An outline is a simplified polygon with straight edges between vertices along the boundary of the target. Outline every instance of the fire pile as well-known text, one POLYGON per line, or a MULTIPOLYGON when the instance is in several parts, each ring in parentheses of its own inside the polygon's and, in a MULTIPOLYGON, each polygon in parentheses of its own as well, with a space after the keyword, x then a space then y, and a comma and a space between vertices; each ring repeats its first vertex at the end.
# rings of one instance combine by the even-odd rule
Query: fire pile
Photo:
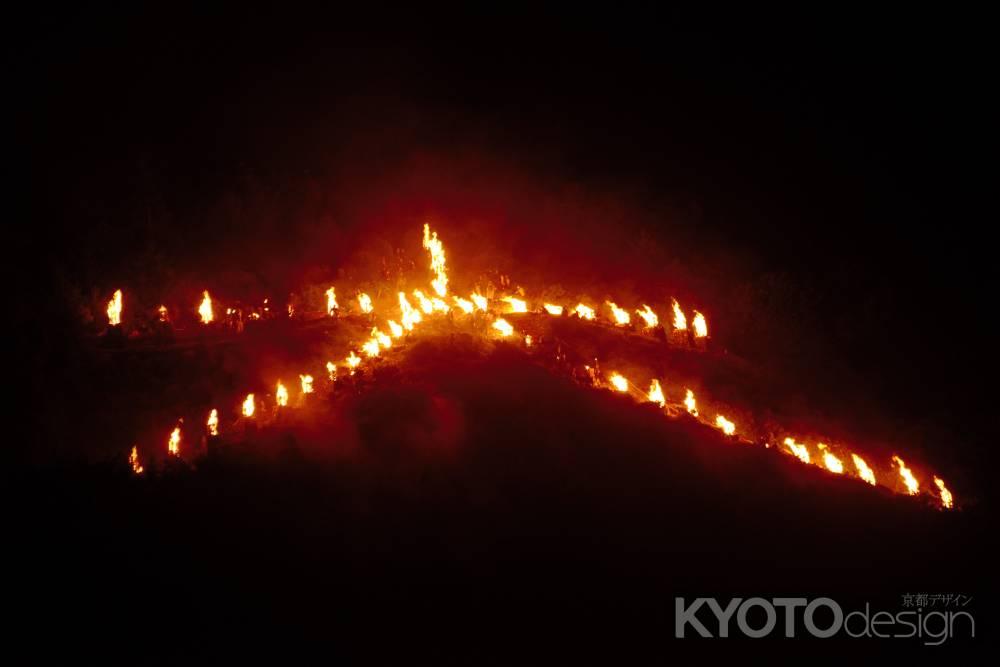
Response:
MULTIPOLYGON (((325 291, 325 309, 321 316, 337 321, 346 305, 364 320, 368 335, 336 359, 327 360, 323 368, 299 370, 297 383, 274 377, 273 392, 265 397, 248 391, 232 411, 231 429, 242 423, 244 432, 258 422, 305 404, 317 390, 316 376, 327 379, 321 386, 331 389, 340 378, 364 372, 366 365, 373 365, 418 335, 433 335, 433 322, 444 320, 494 341, 523 346, 531 354, 544 354, 536 328, 527 327, 529 318, 573 319, 587 326, 608 327, 669 345, 683 345, 696 350, 704 350, 710 335, 707 317, 696 309, 687 313, 678 301, 672 298, 666 325, 648 303, 637 304, 630 309, 608 299, 602 303, 553 303, 529 297, 523 289, 509 290, 509 279, 502 281, 500 292, 476 288, 467 293, 455 293, 449 279, 444 244, 426 223, 421 244, 430 257, 430 289, 394 292, 393 298, 376 300, 361 290, 338 301, 337 286, 332 285, 325 291), (265 398, 271 410, 263 410, 265 398)), ((637 401, 652 403, 669 419, 693 419, 715 429, 734 444, 774 449, 835 475, 856 478, 859 482, 912 496, 924 495, 946 510, 955 507, 955 498, 939 475, 917 475, 899 455, 894 454, 886 464, 876 465, 843 443, 803 442, 794 434, 760 436, 752 423, 736 424, 729 409, 699 410, 699 398, 689 386, 671 385, 661 376, 638 384, 616 369, 605 372, 599 359, 590 363, 562 369, 584 385, 628 395, 637 401)), ((219 326, 218 313, 225 313, 224 325, 241 333, 244 321, 274 317, 266 298, 262 308, 220 307, 205 289, 196 310, 202 327, 219 326)), ((206 407, 204 422, 197 429, 197 438, 219 439, 225 434, 219 407, 206 407)), ((170 457, 183 457, 185 448, 184 422, 178 420, 162 443, 170 457)), ((118 289, 106 306, 110 330, 122 327, 123 293, 118 289)), ((137 446, 133 446, 127 459, 135 474, 144 473, 137 446)), ((158 307, 160 322, 168 322, 166 306, 158 307)), ((295 317, 295 307, 287 306, 288 318, 295 317)))

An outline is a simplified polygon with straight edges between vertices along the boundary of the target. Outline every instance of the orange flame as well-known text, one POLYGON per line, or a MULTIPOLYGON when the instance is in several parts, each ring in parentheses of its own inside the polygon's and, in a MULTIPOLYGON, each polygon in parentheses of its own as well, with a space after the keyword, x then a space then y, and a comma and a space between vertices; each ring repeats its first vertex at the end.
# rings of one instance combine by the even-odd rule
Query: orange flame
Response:
POLYGON ((695 397, 692 390, 688 389, 687 388, 684 403, 688 412, 692 415, 696 417, 698 416, 698 410, 697 410, 695 397))
POLYGON ((167 307, 164 304, 158 307, 159 321, 164 322, 168 322, 169 320, 167 307))
POLYGON ((407 299, 405 293, 399 291, 398 296, 400 305, 402 325, 407 331, 412 331, 416 323, 420 322, 422 318, 419 312, 413 308, 407 299))
POLYGON ((944 481, 935 475, 933 479, 935 484, 939 488, 941 502, 943 507, 950 510, 953 506, 953 497, 951 492, 946 487, 944 481))
POLYGON ((717 415, 716 420, 716 425, 727 435, 733 435, 735 432, 735 424, 727 419, 721 415, 717 415))
POLYGON ((583 319, 588 320, 595 320, 595 311, 591 308, 580 302, 575 308, 573 312, 583 319))
POLYGON ((687 330, 687 323, 686 318, 676 299, 672 300, 672 308, 674 317, 673 322, 673 326, 675 330, 687 330))
POLYGON ((309 394, 314 392, 313 385, 314 380, 311 375, 300 375, 301 390, 303 394, 309 394))
POLYGON ((388 325, 390 329, 391 335, 396 338, 402 337, 404 333, 403 327, 399 324, 392 320, 388 320, 388 325))
POLYGON ((372 338, 362 344, 362 351, 370 358, 379 356, 380 350, 378 338, 372 338))
POLYGON ((457 296, 453 296, 453 301, 464 313, 468 314, 472 313, 476 305, 471 301, 461 298, 457 296))
POLYGON ((181 433, 180 426, 176 426, 174 430, 171 433, 168 440, 168 454, 175 456, 179 456, 179 446, 181 439, 181 433))
POLYGON ((358 298, 359 306, 363 314, 370 314, 373 310, 372 300, 371 300, 370 296, 363 292, 358 294, 358 298))
POLYGON ((797 444, 793 438, 788 437, 784 440, 784 444, 789 447, 790 451, 804 463, 810 463, 810 456, 807 447, 803 444, 801 445, 797 444))
POLYGON ((144 469, 140 462, 137 450, 137 446, 133 446, 130 453, 129 458, 129 462, 134 473, 136 474, 140 474, 144 472, 144 469))
POLYGON ((553 315, 558 316, 562 315, 564 309, 562 306, 545 303, 544 308, 549 314, 553 315))
POLYGON ((361 358, 357 356, 353 350, 352 350, 349 355, 345 360, 347 365, 351 370, 351 374, 353 375, 356 368, 361 362, 361 358))
POLYGON ((119 289, 114 292, 112 299, 107 303, 107 314, 110 326, 116 326, 121 324, 122 302, 122 291, 119 289))
POLYGON ((210 412, 206 422, 206 425, 210 436, 218 436, 218 428, 219 422, 217 409, 213 408, 210 412))
POLYGON ((825 467, 830 471, 837 474, 842 474, 844 470, 844 467, 840 459, 833 455, 825 444, 820 443, 816 446, 823 452, 823 459, 825 467))
POLYGON ((658 316, 654 313, 649 306, 644 304, 643 309, 641 310, 636 310, 636 313, 645 321, 645 325, 647 329, 655 328, 658 324, 658 316))
POLYGON ((429 314, 433 313, 434 309, 434 303, 419 290, 414 290, 413 293, 414 297, 418 300, 421 309, 424 313, 429 314))
POLYGON ((206 289, 203 293, 203 299, 199 306, 198 311, 203 324, 210 324, 214 319, 213 305, 209 293, 206 289))
POLYGON ((902 480, 907 489, 908 495, 916 495, 919 490, 919 484, 908 467, 904 463, 902 459, 897 455, 893 455, 892 460, 899 468, 899 473, 902 480))
POLYGON ((629 324, 630 320, 630 316, 628 312, 620 308, 613 302, 607 300, 607 304, 611 310, 616 324, 622 326, 629 324))
POLYGON ((665 407, 666 402, 665 397, 659 382, 657 379, 652 379, 648 395, 649 401, 656 403, 661 407, 665 407))
POLYGON ((609 381, 615 390, 621 392, 628 392, 628 382, 626 378, 617 373, 613 373, 609 378, 609 381))
POLYGON ((242 405, 242 413, 245 417, 250 418, 254 417, 255 411, 255 401, 254 394, 250 392, 245 399, 242 405))
POLYGON ((502 318, 497 318, 492 325, 493 328, 500 332, 501 336, 507 337, 513 334, 514 328, 507 321, 502 318))
POLYGON ((436 232, 431 232, 428 224, 425 223, 423 231, 423 247, 429 251, 431 258, 431 271, 436 275, 435 279, 431 283, 436 293, 441 297, 446 296, 448 280, 445 267, 446 261, 442 242, 439 240, 436 232))
POLYGON ((326 306, 328 315, 331 316, 335 315, 335 311, 340 308, 336 298, 335 287, 331 286, 326 292, 326 306))
POLYGON ((336 378, 336 365, 331 361, 326 362, 326 368, 328 372, 328 378, 332 383, 336 378))
POLYGON ((876 479, 872 470, 862 458, 856 454, 851 453, 852 459, 859 476, 862 480, 872 485, 876 485, 876 479))
POLYGON ((275 396, 276 402, 278 406, 283 407, 287 406, 288 402, 288 392, 286 388, 280 380, 277 383, 275 396))
POLYGON ((509 297, 503 297, 501 300, 509 304, 513 313, 527 313, 527 305, 525 301, 517 298, 507 296, 509 297))
POLYGON ((708 337, 708 331, 707 322, 703 314, 697 311, 694 311, 693 325, 694 329, 695 337, 700 338, 708 337))
POLYGON ((484 296, 480 294, 476 293, 471 293, 470 298, 477 308, 482 311, 487 311, 488 307, 488 299, 484 296))

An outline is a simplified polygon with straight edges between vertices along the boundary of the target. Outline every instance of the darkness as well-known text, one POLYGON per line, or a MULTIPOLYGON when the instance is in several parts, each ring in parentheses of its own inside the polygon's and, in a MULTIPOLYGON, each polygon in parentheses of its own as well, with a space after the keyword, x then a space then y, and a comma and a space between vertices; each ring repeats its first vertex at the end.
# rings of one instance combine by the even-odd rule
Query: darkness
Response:
MULTIPOLYGON (((811 390, 830 418, 860 413, 852 401, 875 405, 911 447, 984 503, 988 449, 998 421, 987 379, 996 376, 989 319, 992 210, 974 194, 983 186, 987 40, 974 22, 935 16, 837 17, 754 14, 703 23, 659 13, 518 13, 504 10, 476 15, 434 11, 387 12, 378 17, 254 15, 247 8, 191 12, 166 8, 23 18, 12 50, 17 175, 26 177, 27 215, 10 224, 8 250, 18 281, 36 286, 13 302, 15 344, 23 351, 23 386, 30 388, 10 456, 31 461, 31 481, 67 500, 82 494, 96 510, 82 518, 49 504, 38 516, 54 517, 66 534, 48 538, 61 549, 86 548, 87 528, 106 505, 135 497, 116 480, 112 489, 94 490, 109 471, 87 468, 88 445, 66 456, 64 424, 75 423, 84 409, 73 404, 101 382, 83 361, 88 330, 79 308, 121 283, 152 300, 249 271, 258 285, 293 291, 318 272, 352 264, 351 243, 373 229, 391 236, 423 215, 434 215, 461 245, 485 227, 504 258, 563 255, 554 270, 607 282, 624 270, 707 304, 729 353, 811 390)), ((609 495, 580 480, 582 491, 541 491, 535 476, 552 470, 547 455, 513 477, 530 479, 527 496, 551 511, 521 534, 512 523, 532 512, 527 507, 486 506, 503 529, 471 532, 474 543, 511 540, 488 557, 465 554, 467 569, 450 579, 438 569, 454 554, 411 534, 398 559, 380 551, 371 560, 393 571, 377 590, 392 605, 391 582, 418 576, 401 565, 409 556, 420 575, 446 580, 445 587, 486 586, 483 597, 420 589, 428 608, 458 623, 452 607, 500 597, 508 584, 551 578, 548 559, 514 567, 492 581, 469 563, 530 559, 523 551, 538 534, 553 562, 580 551, 580 541, 611 533, 638 546, 648 517, 674 517, 666 499, 648 505, 621 503, 591 522, 575 516, 563 541, 550 531, 565 517, 609 495)), ((315 479, 297 496, 272 495, 277 481, 246 471, 246 486, 278 499, 268 521, 314 502, 336 502, 335 514, 373 548, 392 550, 373 534, 413 521, 433 532, 468 534, 451 523, 472 520, 433 494, 466 499, 447 485, 492 479, 476 463, 416 485, 421 495, 409 515, 372 499, 375 525, 369 533, 355 526, 361 516, 336 500, 315 501, 315 479)), ((889 500, 824 567, 869 556, 875 562, 921 531, 920 518, 889 500), (880 546, 858 547, 876 530, 877 519, 906 516, 880 546)), ((778 596, 811 578, 743 562, 720 588, 778 596)), ((986 523, 984 507, 949 525, 930 517, 939 532, 976 551, 986 523)), ((211 498, 212 471, 164 480, 158 492, 211 498)), ((593 575, 595 603, 653 608, 648 592, 636 596, 606 589, 614 577, 593 575)), ((513 594, 504 607, 561 628, 602 626, 603 614, 545 619, 513 594)), ((711 502, 707 488, 692 510, 721 522, 748 547, 776 551, 744 534, 738 522, 711 502)), ((933 577, 914 563, 892 585, 922 585, 921 579, 975 587, 981 563, 968 563, 965 578, 933 577)), ((241 514, 224 501, 207 509, 189 544, 213 541, 200 532, 231 511, 249 525, 259 508, 241 514)), ((834 539, 799 516, 784 516, 788 528, 803 531, 807 555, 834 539)), ((275 605, 308 605, 304 596, 275 592, 279 579, 261 583, 269 619, 275 605)), ((505 655, 540 636, 515 630, 494 640, 508 650, 480 648, 482 657, 505 655)), ((153 549, 161 538, 144 529, 114 538, 115 549, 153 549)), ((298 550, 318 541, 318 515, 283 537, 298 550)), ((650 540, 631 585, 656 568, 663 540, 650 540)), ((725 541, 686 521, 678 533, 725 550, 725 541)), ((623 566, 622 553, 598 549, 596 568, 623 566)), ((265 619, 219 629, 226 642, 265 619)), ((692 582, 706 583, 713 568, 693 566, 692 582)), ((165 511, 150 488, 143 499, 153 513, 165 511)), ((78 600, 101 594, 101 585, 77 588, 78 600)), ((123 611, 109 603, 108 623, 123 623, 123 611)), ((360 605, 360 617, 379 616, 371 599, 360 605)), ((941 553, 924 545, 929 566, 942 564, 941 553)), ((762 492, 760 512, 773 512, 775 499, 762 492)), ((344 623, 370 633, 376 624, 354 619, 344 623)), ((212 578, 202 570, 191 574, 191 587, 212 578)), ((691 564, 690 554, 666 559, 680 568, 691 564)), ((891 599, 899 591, 886 583, 876 594, 891 599)), ((335 599, 333 580, 314 584, 335 599)), ((670 608, 659 632, 672 636, 670 608)), ((577 476, 604 463, 581 462, 577 476)), ((234 529, 231 541, 256 540, 234 529)), ((153 587, 170 582, 145 572, 153 587)), ((363 600, 364 592, 350 588, 347 599, 363 600)), ((637 489, 663 482, 636 478, 637 489)), ((845 595, 863 595, 837 579, 845 595)), ((343 562, 364 569, 359 555, 343 562)), ((400 495, 411 492, 411 482, 400 483, 400 495)))

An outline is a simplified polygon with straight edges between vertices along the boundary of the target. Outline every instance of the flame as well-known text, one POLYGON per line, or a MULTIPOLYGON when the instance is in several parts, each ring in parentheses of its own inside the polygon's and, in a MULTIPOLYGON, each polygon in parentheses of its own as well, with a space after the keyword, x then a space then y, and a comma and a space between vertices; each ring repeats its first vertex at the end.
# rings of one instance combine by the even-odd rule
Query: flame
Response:
POLYGON ((486 297, 480 294, 476 293, 471 293, 470 298, 477 308, 482 311, 487 311, 488 307, 488 301, 486 297))
POLYGON ((802 445, 796 444, 793 438, 788 437, 784 440, 784 444, 789 447, 790 451, 804 463, 810 463, 810 456, 807 448, 803 443, 802 445))
POLYGON ((476 305, 471 301, 461 298, 457 296, 453 296, 453 300, 456 305, 460 308, 467 314, 472 313, 476 305))
POLYGON ((562 306, 545 303, 543 307, 549 314, 557 316, 561 316, 564 310, 562 306))
POLYGON ((525 336, 525 344, 528 348, 529 347, 533 344, 533 338, 530 334, 525 336))
POLYGON ((199 306, 198 311, 203 324, 210 324, 214 319, 213 305, 209 293, 206 289, 203 293, 203 299, 199 306))
POLYGON ((609 378, 609 381, 614 389, 620 392, 624 392, 628 391, 628 382, 626 378, 617 373, 613 373, 609 378))
POLYGON ((672 306, 674 317, 673 324, 674 330, 685 330, 687 326, 686 318, 675 298, 672 302, 672 306))
POLYGON ((169 436, 168 445, 168 454, 175 456, 179 456, 179 446, 181 439, 181 433, 180 426, 176 426, 169 436))
POLYGON ((160 305, 158 309, 159 321, 164 322, 168 322, 169 320, 167 307, 164 305, 160 305))
POLYGON ((698 411, 697 409, 695 397, 692 390, 688 389, 687 388, 684 403, 688 412, 692 415, 696 417, 698 416, 698 411))
POLYGON ((369 295, 363 292, 358 294, 358 300, 361 311, 365 314, 370 314, 373 310, 372 301, 369 295))
POLYGON ((254 394, 250 392, 245 399, 242 405, 242 412, 244 416, 248 418, 253 418, 255 411, 255 403, 254 394))
POLYGON ((707 322, 703 314, 696 310, 694 313, 693 324, 695 337, 699 338, 703 338, 708 336, 707 322))
POLYGON ((137 446, 133 446, 130 453, 129 458, 129 464, 131 465, 132 469, 135 474, 140 474, 144 472, 144 468, 140 463, 137 450, 137 446))
POLYGON ((363 352, 370 358, 379 356, 380 351, 378 338, 371 338, 362 345, 363 352))
POLYGON ((332 383, 336 378, 336 365, 331 361, 326 362, 326 368, 328 372, 328 378, 332 383))
POLYGON ((399 291, 398 295, 401 312, 402 325, 407 331, 412 331, 415 324, 420 322, 422 318, 419 311, 415 310, 407 300, 405 293, 399 291))
POLYGON ((727 435, 733 435, 735 432, 735 424, 727 419, 721 415, 717 415, 715 424, 727 435))
POLYGON ((122 291, 119 289, 114 292, 112 299, 107 303, 107 314, 110 326, 116 326, 121 324, 122 300, 122 291))
POLYGON ((899 456, 895 455, 892 458, 893 462, 899 467, 899 473, 910 496, 918 493, 919 489, 919 484, 912 473, 899 456))
POLYGON ((611 310, 614 318, 617 325, 623 326, 629 324, 630 320, 630 316, 628 312, 620 308, 613 302, 607 300, 607 303, 611 310))
POLYGON ((391 335, 396 338, 402 337, 404 333, 403 327, 399 324, 392 320, 388 320, 388 325, 390 329, 391 335))
POLYGON ((280 380, 277 382, 275 398, 277 405, 281 407, 287 406, 288 402, 288 392, 286 388, 280 380))
POLYGON ((876 485, 876 479, 872 470, 862 458, 856 454, 852 453, 852 459, 859 476, 862 480, 872 485, 876 485))
POLYGON ((953 497, 951 492, 946 487, 944 482, 941 478, 934 476, 933 480, 940 492, 940 497, 943 508, 951 509, 953 506, 953 497))
POLYGON ((636 312, 645 322, 646 328, 650 329, 655 328, 658 324, 658 316, 653 312, 649 306, 644 304, 643 310, 636 310, 636 312))
POLYGON ((587 306, 580 302, 575 308, 573 312, 583 319, 588 320, 594 320, 595 316, 595 310, 587 306))
POLYGON ((326 306, 328 315, 331 316, 335 315, 335 311, 340 308, 336 298, 335 287, 331 286, 326 292, 326 298, 327 304, 326 306))
POLYGON ((507 321, 502 318, 498 318, 493 322, 492 327, 500 332, 501 336, 506 337, 510 336, 513 332, 513 327, 507 321))
POLYGON ((293 304, 288 304, 287 307, 287 313, 289 318, 293 317, 295 312, 293 304))
POLYGON ((432 286, 440 298, 446 296, 448 280, 445 267, 445 255, 441 241, 439 240, 436 232, 431 232, 428 224, 425 223, 423 231, 423 247, 429 251, 431 258, 431 270, 436 275, 435 279, 431 281, 432 286))
POLYGON ((434 311, 445 312, 445 313, 449 312, 450 308, 447 303, 440 298, 436 297, 432 297, 431 300, 432 308, 434 311))
POLYGON ((391 337, 380 330, 377 327, 372 329, 371 334, 377 341, 380 346, 386 349, 391 348, 392 344, 391 337))
POLYGON ((834 455, 830 452, 828 447, 824 443, 820 443, 816 446, 823 452, 823 458, 824 464, 829 471, 838 474, 842 474, 844 470, 844 467, 841 461, 834 455))
POLYGON ((210 412, 206 424, 210 436, 218 436, 218 426, 219 422, 217 409, 213 408, 210 412))
POLYGON ((301 390, 303 394, 309 394, 314 392, 313 385, 314 380, 311 375, 300 375, 301 390))
POLYGON ((349 355, 345 360, 347 365, 351 370, 351 374, 354 375, 354 370, 361 362, 361 358, 357 356, 353 350, 352 350, 349 355))
POLYGON ((656 403, 661 407, 665 407, 666 402, 665 397, 659 382, 657 379, 652 379, 648 395, 649 401, 656 403))
POLYGON ((429 314, 433 313, 434 309, 434 303, 419 290, 414 290, 413 293, 414 297, 418 300, 421 309, 424 313, 429 314))
POLYGON ((527 305, 525 301, 514 297, 503 297, 501 300, 509 304, 513 313, 527 313, 527 305))

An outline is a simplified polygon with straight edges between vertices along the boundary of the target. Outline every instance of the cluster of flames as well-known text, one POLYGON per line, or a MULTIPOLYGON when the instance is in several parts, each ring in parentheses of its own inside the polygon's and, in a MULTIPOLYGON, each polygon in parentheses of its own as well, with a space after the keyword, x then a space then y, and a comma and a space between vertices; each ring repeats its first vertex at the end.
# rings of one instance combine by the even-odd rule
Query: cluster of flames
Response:
MULTIPOLYGON (((490 318, 489 328, 498 339, 510 339, 519 335, 513 325, 490 308, 490 299, 477 291, 468 294, 468 298, 450 293, 444 247, 437 234, 425 224, 423 230, 423 246, 430 254, 431 294, 415 289, 409 294, 398 292, 399 319, 385 319, 385 329, 372 325, 370 337, 339 362, 326 362, 327 377, 332 383, 342 369, 352 376, 365 359, 373 359, 392 347, 394 339, 400 339, 434 316, 449 313, 490 318)), ((620 373, 612 372, 602 381, 594 374, 595 385, 604 382, 613 391, 632 395, 637 400, 656 404, 668 415, 684 413, 718 429, 728 438, 741 443, 773 446, 771 442, 756 443, 740 434, 734 421, 722 414, 707 417, 700 414, 694 392, 684 387, 684 398, 675 404, 669 402, 659 379, 652 379, 648 390, 642 390, 620 373)), ((873 486, 880 483, 870 465, 856 452, 818 442, 811 447, 790 436, 783 440, 784 451, 806 464, 817 465, 835 475, 849 475, 873 486)), ((613 326, 631 326, 633 312, 641 319, 643 330, 654 330, 659 326, 660 318, 647 303, 631 312, 610 300, 605 302, 613 326)), ((690 322, 678 301, 671 301, 671 326, 674 331, 688 332, 695 338, 705 338, 709 335, 705 315, 694 309, 690 322)), ((914 495, 921 493, 921 484, 901 457, 892 455, 891 466, 898 481, 895 485, 882 479, 883 485, 914 495)), ((557 318, 565 313, 590 322, 597 318, 597 307, 580 302, 573 306, 538 302, 537 311, 557 318)), ((936 494, 940 506, 951 509, 954 505, 954 496, 939 476, 932 476, 934 487, 926 490, 936 494)), ((528 300, 513 296, 494 298, 508 314, 529 313, 528 300)), ((123 294, 117 289, 106 307, 110 326, 121 325, 123 294)), ((206 289, 197 310, 202 323, 208 325, 215 319, 212 297, 206 289)), ((166 439, 168 455, 181 456, 182 430, 179 421, 166 439)), ((281 379, 275 383, 274 400, 276 409, 288 409, 291 395, 281 379)), ((252 420, 258 417, 258 399, 250 392, 241 403, 242 419, 252 420)), ((205 421, 205 433, 212 437, 220 436, 219 410, 212 407, 205 421)), ((312 374, 299 374, 298 401, 315 392, 312 374)), ((369 294, 358 292, 356 298, 360 312, 374 319, 374 304, 369 294)), ((326 314, 335 317, 340 308, 334 287, 326 291, 326 314)), ((145 471, 139 460, 137 447, 133 447, 128 458, 133 471, 139 474, 145 471)), ((523 341, 528 346, 532 345, 532 337, 524 334, 523 341)), ((160 318, 166 320, 166 307, 160 306, 160 318)))

